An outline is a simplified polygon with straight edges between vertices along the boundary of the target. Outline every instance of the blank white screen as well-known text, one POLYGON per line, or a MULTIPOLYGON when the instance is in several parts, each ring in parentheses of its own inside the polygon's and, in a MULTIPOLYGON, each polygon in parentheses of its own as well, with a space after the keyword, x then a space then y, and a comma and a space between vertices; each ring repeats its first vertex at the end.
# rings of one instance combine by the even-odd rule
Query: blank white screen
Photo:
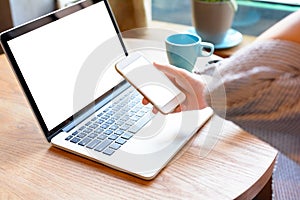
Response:
MULTIPOLYGON (((91 52, 101 44, 109 39, 116 36, 116 32, 105 6, 104 2, 100 2, 56 21, 20 36, 8 42, 8 43, 26 82, 44 120, 48 129, 51 130, 79 110, 74 110, 73 105, 73 95, 75 82, 82 65, 91 52)), ((109 89, 120 80, 116 79, 117 73, 112 73, 110 78, 111 82, 107 84, 105 90, 109 89)), ((100 88, 99 92, 95 91, 95 98, 103 94, 104 90, 100 88)), ((99 66, 101 66, 101 57, 99 57, 99 66)))

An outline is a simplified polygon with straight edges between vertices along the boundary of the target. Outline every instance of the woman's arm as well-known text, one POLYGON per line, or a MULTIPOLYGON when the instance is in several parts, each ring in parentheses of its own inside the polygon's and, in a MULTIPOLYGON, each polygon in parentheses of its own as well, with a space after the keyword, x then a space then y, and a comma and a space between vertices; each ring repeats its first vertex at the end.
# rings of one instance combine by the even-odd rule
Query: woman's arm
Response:
POLYGON ((264 40, 255 42, 255 43, 241 50, 229 58, 216 65, 213 81, 209 83, 204 94, 206 101, 213 109, 215 113, 235 123, 244 129, 270 144, 286 155, 300 164, 300 56, 300 44, 281 40, 264 40), (225 94, 223 97, 226 102, 226 108, 217 105, 210 102, 219 102, 222 97, 220 94, 225 88, 225 94))
POLYGON ((257 41, 263 40, 274 39, 278 39, 283 40, 300 43, 300 10, 297 11, 289 15, 271 27, 263 33, 258 37, 257 36, 257 41))

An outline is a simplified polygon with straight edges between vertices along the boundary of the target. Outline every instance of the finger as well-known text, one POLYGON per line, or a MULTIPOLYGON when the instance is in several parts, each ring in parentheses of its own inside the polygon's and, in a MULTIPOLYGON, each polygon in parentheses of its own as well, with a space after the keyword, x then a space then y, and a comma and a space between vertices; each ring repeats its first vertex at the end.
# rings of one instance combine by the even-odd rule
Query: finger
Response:
POLYGON ((168 78, 170 80, 174 83, 176 83, 176 79, 179 75, 180 77, 180 72, 179 72, 175 69, 177 68, 172 66, 167 65, 163 65, 155 63, 154 62, 154 66, 159 70, 163 72, 168 78))
POLYGON ((176 72, 176 68, 171 66, 172 65, 167 65, 161 64, 154 62, 153 65, 158 69, 162 71, 167 72, 173 74, 174 72, 175 70, 176 72))
POLYGON ((158 69, 166 73, 174 75, 183 74, 187 74, 189 73, 185 70, 172 65, 167 65, 159 64, 155 62, 152 64, 158 69))
POLYGON ((154 66, 159 70, 165 74, 171 81, 174 81, 176 76, 177 76, 177 73, 175 71, 167 69, 169 68, 163 65, 159 65, 155 63, 154 62, 154 66))
POLYGON ((177 112, 181 112, 182 111, 181 106, 177 106, 174 111, 176 113, 177 112))
POLYGON ((162 65, 154 62, 154 66, 158 69, 164 72, 170 80, 174 83, 176 83, 181 86, 184 86, 181 79, 183 79, 187 80, 191 78, 191 73, 183 69, 170 65, 162 65))
POLYGON ((156 114, 158 113, 158 109, 154 107, 153 107, 152 111, 155 115, 156 114))
POLYGON ((151 102, 147 99, 145 98, 142 99, 142 104, 145 105, 146 105, 151 102))

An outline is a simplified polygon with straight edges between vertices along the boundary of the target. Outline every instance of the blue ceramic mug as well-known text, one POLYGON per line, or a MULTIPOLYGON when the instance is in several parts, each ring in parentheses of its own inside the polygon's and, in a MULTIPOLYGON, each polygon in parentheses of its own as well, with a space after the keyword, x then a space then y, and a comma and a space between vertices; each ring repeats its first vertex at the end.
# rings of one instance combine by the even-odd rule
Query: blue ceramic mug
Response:
POLYGON ((192 72, 195 64, 198 57, 207 57, 213 54, 214 50, 214 45, 210 43, 206 42, 202 42, 201 38, 195 35, 181 33, 183 34, 174 34, 167 37, 165 41, 168 59, 170 63, 171 64, 180 68, 182 68, 190 72, 192 72))

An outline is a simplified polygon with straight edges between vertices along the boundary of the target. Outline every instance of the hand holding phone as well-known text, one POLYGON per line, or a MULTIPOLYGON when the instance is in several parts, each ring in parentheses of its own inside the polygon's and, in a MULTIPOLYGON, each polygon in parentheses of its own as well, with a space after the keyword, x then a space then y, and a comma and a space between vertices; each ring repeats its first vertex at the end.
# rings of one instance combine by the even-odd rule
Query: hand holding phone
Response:
POLYGON ((146 98, 163 114, 167 114, 171 112, 186 99, 185 94, 178 89, 168 78, 165 74, 154 67, 152 63, 147 60, 142 54, 138 53, 133 53, 127 57, 123 60, 116 64, 116 70, 133 86, 146 98))

